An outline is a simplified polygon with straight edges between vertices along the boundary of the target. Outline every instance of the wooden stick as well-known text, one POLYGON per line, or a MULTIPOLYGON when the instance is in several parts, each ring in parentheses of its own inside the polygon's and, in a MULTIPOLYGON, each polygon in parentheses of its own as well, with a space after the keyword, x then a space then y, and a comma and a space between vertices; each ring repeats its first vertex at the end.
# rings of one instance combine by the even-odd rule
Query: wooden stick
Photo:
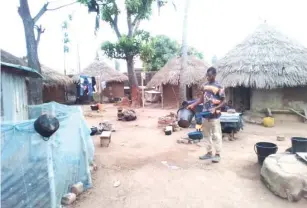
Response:
POLYGON ((304 118, 305 119, 307 119, 307 117, 302 114, 299 112, 291 108, 289 110, 304 118))

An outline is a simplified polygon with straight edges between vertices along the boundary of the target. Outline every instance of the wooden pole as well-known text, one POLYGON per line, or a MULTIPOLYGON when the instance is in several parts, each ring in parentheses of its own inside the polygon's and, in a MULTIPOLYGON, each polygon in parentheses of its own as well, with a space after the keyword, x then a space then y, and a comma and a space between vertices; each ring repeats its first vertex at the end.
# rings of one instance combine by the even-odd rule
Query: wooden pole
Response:
MULTIPOLYGON (((52 139, 56 136, 52 136, 47 142, 47 156, 48 174, 49 185, 50 191, 51 207, 56 207, 56 197, 55 182, 54 171, 53 160, 52 143, 52 139)), ((54 105, 52 103, 52 113, 51 111, 52 116, 56 116, 55 109, 54 105)))
MULTIPOLYGON (((187 100, 187 95, 185 82, 183 82, 183 74, 186 69, 187 69, 188 61, 188 56, 187 35, 188 17, 188 12, 190 1, 191 0, 186 0, 185 2, 185 6, 183 24, 182 43, 182 65, 180 73, 179 86, 179 92, 180 96, 179 102, 183 102, 183 101, 187 100)), ((177 104, 180 105, 180 103, 177 104)))
POLYGON ((142 106, 144 109, 145 102, 144 87, 145 72, 141 72, 141 80, 142 84, 141 82, 142 86, 142 106))
POLYGON ((163 85, 162 83, 160 87, 161 87, 160 91, 161 89, 161 96, 162 110, 164 108, 164 104, 163 93, 163 85))

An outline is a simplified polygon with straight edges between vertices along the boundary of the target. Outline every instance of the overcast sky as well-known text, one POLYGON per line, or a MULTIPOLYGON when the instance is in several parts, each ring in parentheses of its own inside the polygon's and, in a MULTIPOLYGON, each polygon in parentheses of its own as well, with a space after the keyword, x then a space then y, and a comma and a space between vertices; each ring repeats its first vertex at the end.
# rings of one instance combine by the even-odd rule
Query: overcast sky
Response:
MULTIPOLYGON (((307 29, 306 25, 307 17, 307 0, 302 0, 190 0, 190 4, 188 26, 188 44, 203 52, 207 62, 211 62, 212 57, 215 55, 220 58, 249 34, 261 23, 265 20, 271 25, 290 37, 307 46, 307 29)), ((69 14, 73 14, 73 20, 70 24, 69 31, 69 35, 71 40, 70 53, 66 56, 67 72, 77 68, 77 44, 79 47, 81 70, 91 63, 95 57, 96 50, 99 49, 102 42, 108 40, 116 40, 115 35, 107 23, 102 22, 100 30, 97 36, 94 36, 95 14, 88 14, 87 8, 78 4, 74 5, 60 10, 47 12, 40 20, 37 24, 42 24, 46 29, 45 33, 42 35, 39 47, 39 57, 41 63, 59 71, 64 72, 63 36, 63 32, 61 28, 63 21, 67 19, 69 14)), ((26 48, 22 22, 17 12, 17 8, 19 4, 18 0, 1 1, 1 20, 2 26, 0 42, 1 48, 19 57, 26 56, 26 48)), ((177 11, 170 5, 162 9, 159 17, 156 8, 153 9, 153 14, 151 20, 141 24, 141 28, 151 32, 153 35, 162 34, 166 35, 181 42, 182 33, 183 11, 185 0, 174 0, 177 5, 177 11)), ((47 0, 29 0, 32 15, 34 16, 47 0)), ((62 4, 72 2, 72 0, 51 0, 49 8, 53 8, 62 4)), ((122 32, 126 32, 125 16, 121 14, 119 26, 122 32)), ((121 61, 121 71, 126 71, 125 62, 121 61)), ((108 60, 108 62, 114 66, 114 61, 108 60)), ((121 7, 124 0, 119 0, 121 7)), ((141 66, 139 62, 135 66, 137 67, 141 66)))

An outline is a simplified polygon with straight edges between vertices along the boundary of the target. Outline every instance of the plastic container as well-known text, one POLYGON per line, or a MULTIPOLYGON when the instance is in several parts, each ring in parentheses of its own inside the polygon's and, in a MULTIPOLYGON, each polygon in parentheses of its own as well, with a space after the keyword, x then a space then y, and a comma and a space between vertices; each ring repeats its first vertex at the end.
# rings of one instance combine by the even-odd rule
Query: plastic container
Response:
POLYGON ((202 132, 198 131, 196 131, 188 133, 188 137, 193 140, 199 140, 203 139, 203 135, 202 132))
POLYGON ((92 128, 91 126, 91 131, 90 136, 92 136, 96 134, 97 134, 98 130, 98 128, 93 126, 92 128))
POLYGON ((203 118, 209 118, 211 116, 211 112, 207 111, 203 111, 205 112, 200 112, 199 115, 200 116, 203 118))
POLYGON ((254 145, 254 150, 258 157, 258 163, 262 165, 266 157, 277 152, 278 148, 276 144, 268 142, 259 142, 254 145))
POLYGON ((170 130, 165 130, 165 135, 167 135, 167 136, 172 134, 172 131, 170 130))
POLYGON ((266 127, 274 127, 275 120, 273 119, 275 118, 269 117, 265 117, 263 120, 263 125, 266 127))
POLYGON ((90 107, 92 111, 97 111, 99 109, 98 105, 91 105, 90 107))
POLYGON ((292 146, 292 153, 294 153, 294 154, 298 152, 307 152, 307 138, 299 137, 293 137, 291 138, 292 146))
POLYGON ((193 111, 189 109, 183 108, 181 108, 177 111, 178 121, 179 119, 178 123, 179 127, 184 128, 188 128, 190 125, 193 118, 195 114, 194 111, 193 111))
POLYGON ((103 109, 103 104, 99 104, 101 103, 97 104, 99 111, 101 111, 102 113, 103 109))

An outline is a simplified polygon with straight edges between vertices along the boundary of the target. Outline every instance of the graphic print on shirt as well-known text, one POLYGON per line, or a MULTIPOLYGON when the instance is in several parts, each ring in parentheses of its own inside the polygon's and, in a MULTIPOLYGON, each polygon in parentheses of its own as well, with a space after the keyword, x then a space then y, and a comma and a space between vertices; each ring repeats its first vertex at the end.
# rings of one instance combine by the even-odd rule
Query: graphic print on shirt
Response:
MULTIPOLYGON (((203 85, 204 101, 204 111, 210 111, 210 109, 219 105, 225 97, 225 93, 224 89, 219 83, 215 82, 211 83, 207 83, 203 85)), ((219 110, 215 113, 217 114, 212 116, 213 117, 219 117, 220 113, 220 110, 219 110)))

